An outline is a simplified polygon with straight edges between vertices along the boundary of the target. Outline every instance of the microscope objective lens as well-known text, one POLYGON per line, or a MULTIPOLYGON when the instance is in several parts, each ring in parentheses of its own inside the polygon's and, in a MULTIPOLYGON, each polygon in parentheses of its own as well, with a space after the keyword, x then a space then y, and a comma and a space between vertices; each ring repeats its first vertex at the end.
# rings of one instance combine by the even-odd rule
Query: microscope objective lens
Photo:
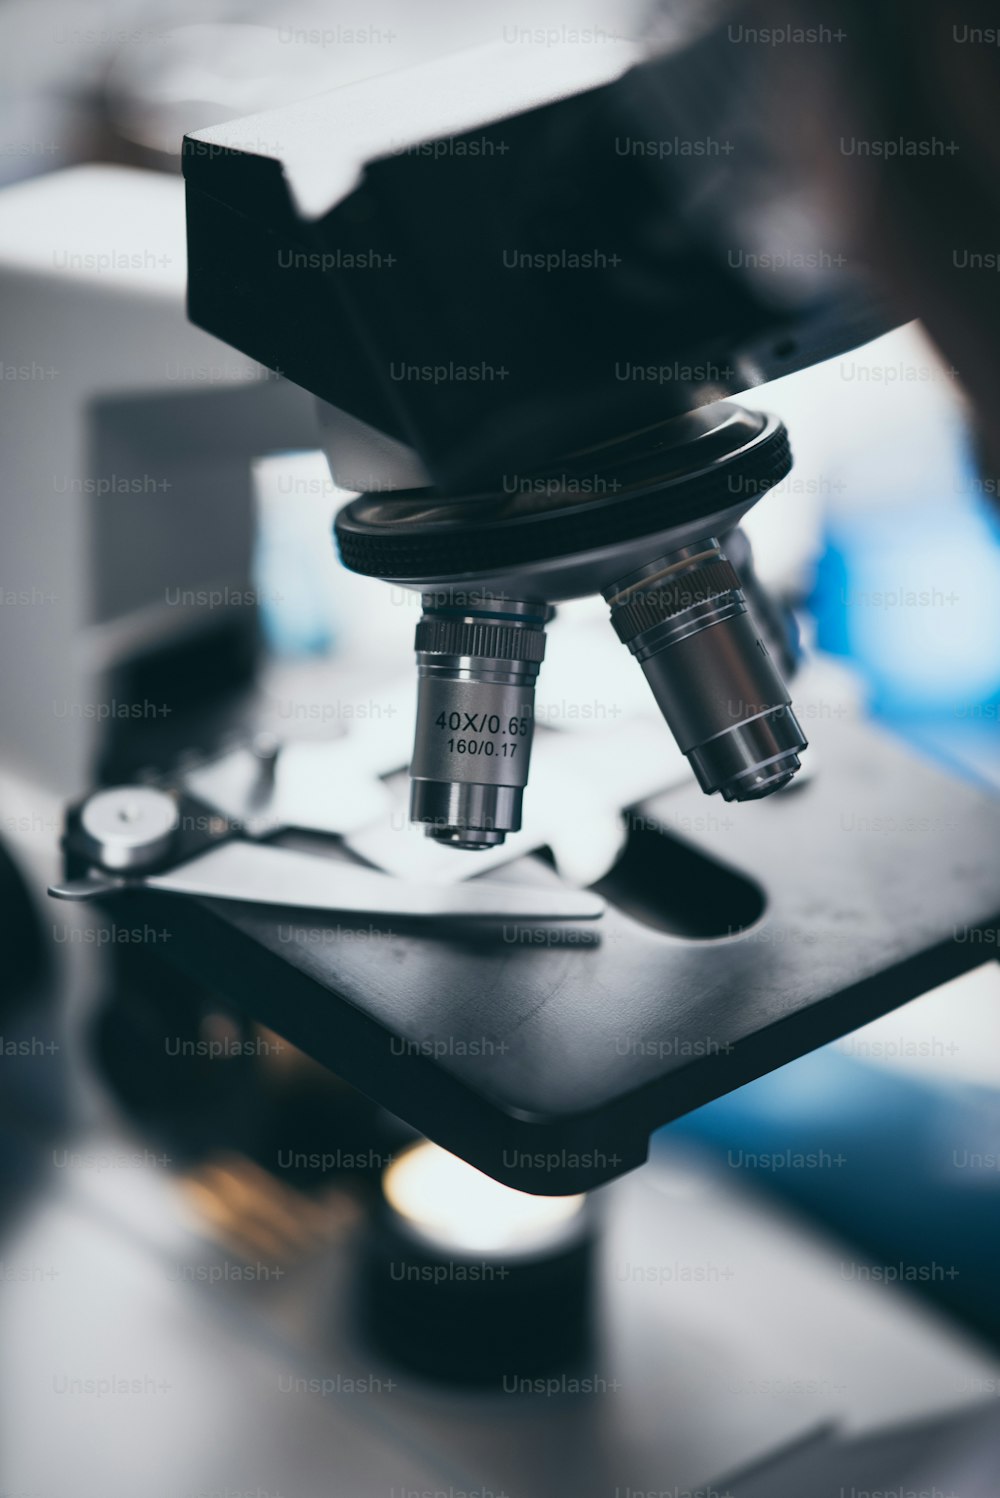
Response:
POLYGON ((427 835, 446 846, 472 850, 503 844, 506 834, 520 829, 523 788, 527 782, 534 723, 534 687, 545 649, 544 626, 554 611, 547 605, 478 594, 472 606, 425 594, 423 614, 417 628, 415 644, 418 672, 418 711, 412 768, 411 820, 424 824, 427 835))
POLYGON ((745 602, 740 577, 715 538, 707 538, 660 558, 605 591, 615 630, 641 665, 665 719, 705 793, 720 792, 726 801, 759 800, 786 785, 800 768, 799 755, 808 745, 792 710, 789 695, 745 602))

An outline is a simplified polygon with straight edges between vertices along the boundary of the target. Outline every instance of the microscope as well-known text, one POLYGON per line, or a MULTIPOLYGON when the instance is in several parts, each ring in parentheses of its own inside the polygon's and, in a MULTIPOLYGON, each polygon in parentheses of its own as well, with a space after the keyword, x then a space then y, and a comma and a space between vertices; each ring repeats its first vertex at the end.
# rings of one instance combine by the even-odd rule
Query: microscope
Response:
MULTIPOLYGON (((710 28, 684 46, 648 56, 625 42, 553 58, 505 44, 364 82, 263 115, 202 130, 185 141, 189 317, 199 327, 317 398, 320 436, 336 485, 356 495, 336 515, 336 543, 345 566, 422 600, 415 640, 418 700, 409 814, 452 859, 473 851, 495 869, 529 806, 534 694, 553 610, 566 600, 603 594, 615 634, 639 664, 692 776, 663 797, 636 792, 643 830, 616 870, 592 890, 571 888, 531 847, 487 880, 474 858, 446 886, 397 878, 332 843, 333 857, 246 836, 245 812, 262 783, 250 756, 213 775, 102 789, 70 814, 63 898, 126 899, 170 926, 172 958, 440 1144, 506 1185, 545 1196, 585 1190, 642 1163, 654 1128, 851 1029, 969 966, 975 949, 950 937, 993 918, 1000 856, 995 806, 863 724, 820 720, 816 775, 796 780, 807 744, 782 677, 796 668, 794 631, 758 582, 740 521, 792 465, 785 426, 732 397, 857 346, 894 323, 862 269, 832 263, 822 215, 777 148, 767 73, 710 28), (391 921, 397 962, 389 970, 370 949, 279 938, 281 906, 391 921), (891 819, 900 835, 865 847, 838 825, 845 804, 860 818, 891 819), (698 801, 715 792, 735 809, 723 826, 699 824, 698 801), (542 928, 516 943, 498 941, 497 919, 542 928)), ((628 724, 606 746, 610 770, 629 759, 628 724)))

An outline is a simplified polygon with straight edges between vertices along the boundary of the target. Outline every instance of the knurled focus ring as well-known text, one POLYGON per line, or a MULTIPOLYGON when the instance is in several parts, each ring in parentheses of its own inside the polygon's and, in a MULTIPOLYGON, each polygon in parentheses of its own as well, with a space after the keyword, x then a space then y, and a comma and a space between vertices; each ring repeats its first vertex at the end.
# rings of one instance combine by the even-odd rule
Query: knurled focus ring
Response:
POLYGON ((416 626, 415 651, 442 655, 519 661, 529 663, 541 663, 545 652, 545 635, 543 629, 470 620, 431 617, 423 617, 416 626))
POLYGON ((627 645, 646 630, 699 604, 740 588, 740 577, 728 560, 720 559, 695 568, 675 578, 635 594, 612 610, 611 619, 620 640, 627 645))

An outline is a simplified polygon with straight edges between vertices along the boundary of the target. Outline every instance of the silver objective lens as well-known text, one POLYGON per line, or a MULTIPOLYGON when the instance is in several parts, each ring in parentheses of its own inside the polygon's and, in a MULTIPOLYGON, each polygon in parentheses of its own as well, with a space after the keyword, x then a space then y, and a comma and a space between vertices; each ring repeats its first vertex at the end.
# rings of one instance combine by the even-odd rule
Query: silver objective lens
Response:
POLYGON ((544 625, 554 612, 549 605, 477 595, 473 606, 425 594, 423 615, 417 627, 415 645, 419 680, 415 745, 411 769, 411 820, 424 823, 427 835, 451 847, 473 849, 502 844, 507 833, 520 829, 522 796, 527 780, 534 723, 534 688, 545 648, 544 625))
POLYGON ((661 557, 605 590, 615 630, 641 665, 665 719, 705 793, 720 792, 726 801, 759 799, 786 785, 800 767, 799 755, 808 744, 791 709, 789 694, 746 607, 739 576, 714 537, 661 557))

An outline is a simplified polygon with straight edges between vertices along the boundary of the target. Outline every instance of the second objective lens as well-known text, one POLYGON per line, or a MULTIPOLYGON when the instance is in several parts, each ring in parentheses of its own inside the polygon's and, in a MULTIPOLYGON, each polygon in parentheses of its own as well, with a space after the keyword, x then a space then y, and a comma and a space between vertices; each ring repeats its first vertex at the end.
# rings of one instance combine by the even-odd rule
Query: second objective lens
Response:
POLYGON ((720 792, 726 801, 760 799, 787 784, 800 767, 799 755, 808 745, 791 708, 789 694, 747 609, 738 574, 714 537, 659 558, 605 590, 616 632, 640 663, 666 720, 705 793, 720 792))

